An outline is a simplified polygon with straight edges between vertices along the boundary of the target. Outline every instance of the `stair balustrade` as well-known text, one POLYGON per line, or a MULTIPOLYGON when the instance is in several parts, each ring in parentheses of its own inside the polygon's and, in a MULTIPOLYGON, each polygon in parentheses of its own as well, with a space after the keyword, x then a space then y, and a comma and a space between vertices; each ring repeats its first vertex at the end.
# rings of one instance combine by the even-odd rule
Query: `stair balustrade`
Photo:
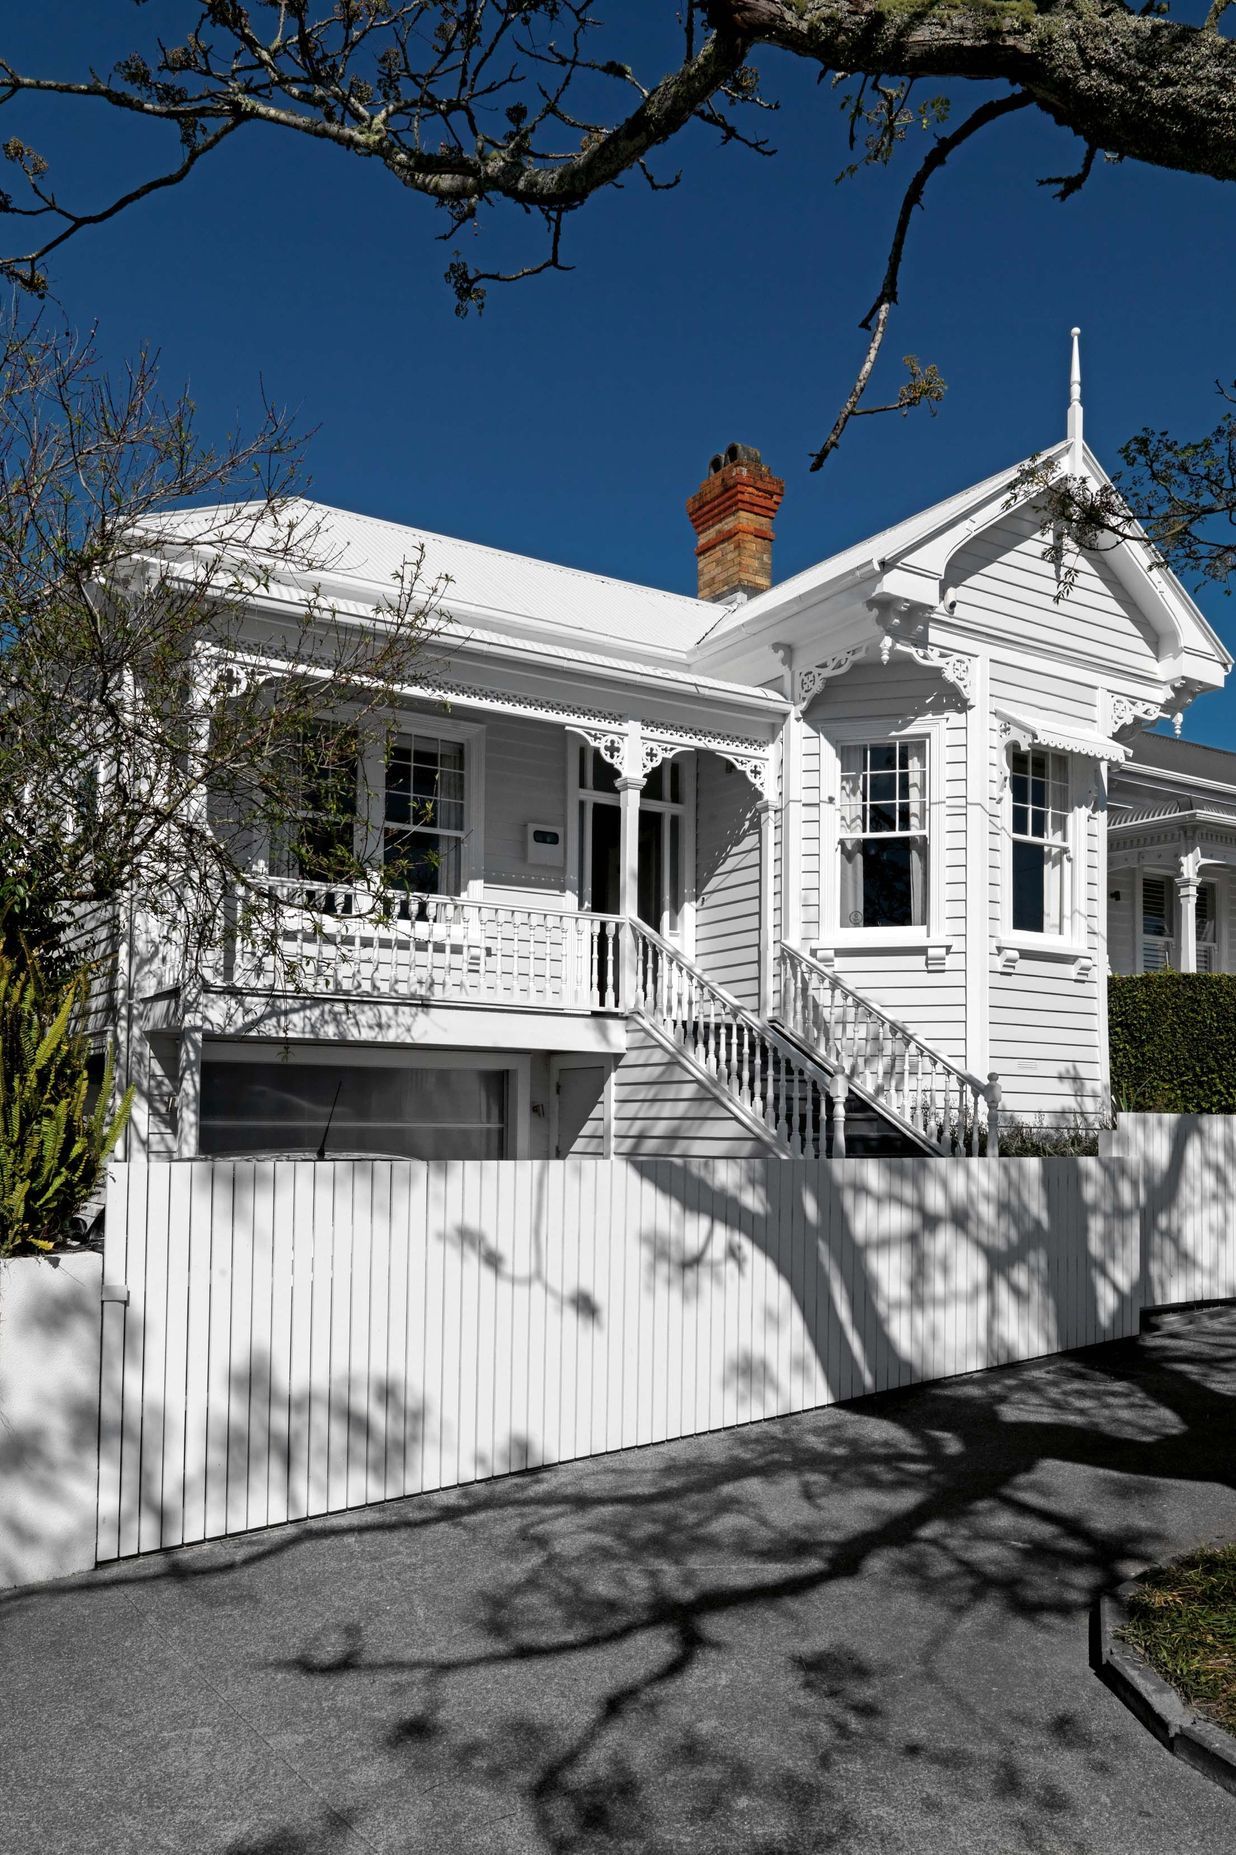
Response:
POLYGON ((748 1010, 645 924, 633 920, 633 1009, 652 1021, 690 1059, 745 1116, 759 1122, 789 1157, 844 1157, 844 1133, 838 1145, 827 1138, 830 1106, 834 1131, 844 1129, 845 1084, 778 1033, 748 1010))
POLYGON ((994 1158, 999 1152, 999 1078, 993 1071, 986 1082, 954 1065, 909 1030, 850 987, 817 961, 782 943, 777 966, 778 1020, 794 1038, 817 1052, 828 1065, 842 1072, 880 1108, 927 1140, 942 1154, 978 1156, 982 1149, 994 1158))

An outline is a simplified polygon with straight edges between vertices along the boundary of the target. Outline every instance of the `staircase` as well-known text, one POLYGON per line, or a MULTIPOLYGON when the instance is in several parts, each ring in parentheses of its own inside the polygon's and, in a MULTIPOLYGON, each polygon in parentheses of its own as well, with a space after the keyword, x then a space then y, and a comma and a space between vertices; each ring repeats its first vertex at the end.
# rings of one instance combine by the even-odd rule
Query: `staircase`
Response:
POLYGON ((864 1154, 922 1155, 959 1149, 941 1146, 931 1134, 873 1091, 865 1080, 848 1075, 843 1062, 818 1048, 791 1023, 776 1025, 754 1015, 649 927, 632 920, 631 1008, 658 1040, 673 1047, 681 1061, 724 1100, 734 1116, 769 1148, 787 1158, 856 1156, 864 1154))
POLYGON ((986 1083, 954 1065, 816 961, 783 943, 777 952, 777 1004, 774 1021, 792 1044, 812 1052, 826 1069, 846 1075, 853 1091, 892 1123, 920 1139, 926 1149, 942 1155, 978 1157, 981 1151, 996 1157, 999 1152, 999 1079, 993 1071, 986 1083))

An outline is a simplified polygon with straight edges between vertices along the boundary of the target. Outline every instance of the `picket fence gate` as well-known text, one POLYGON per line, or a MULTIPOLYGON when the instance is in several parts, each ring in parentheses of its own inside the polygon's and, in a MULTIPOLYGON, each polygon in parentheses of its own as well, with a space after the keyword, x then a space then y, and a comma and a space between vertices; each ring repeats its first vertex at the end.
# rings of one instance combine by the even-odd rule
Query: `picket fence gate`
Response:
POLYGON ((738 1425, 885 1389, 1030 1358, 1135 1332, 1143 1299, 1139 1165, 1124 1158, 977 1163, 959 1160, 786 1161, 168 1162, 110 1167, 104 1264, 98 1551, 100 1560, 236 1533, 536 1466, 738 1425))

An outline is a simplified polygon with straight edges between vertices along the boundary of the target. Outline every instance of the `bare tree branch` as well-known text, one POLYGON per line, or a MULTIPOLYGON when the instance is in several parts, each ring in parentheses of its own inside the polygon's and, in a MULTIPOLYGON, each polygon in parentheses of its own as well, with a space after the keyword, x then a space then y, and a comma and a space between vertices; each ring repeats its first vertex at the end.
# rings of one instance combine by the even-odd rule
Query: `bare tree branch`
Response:
MULTIPOLYGON (((1236 45, 1218 29, 1225 8, 1217 0, 1203 28, 1110 0, 1062 0, 1029 8, 1023 0, 925 0, 914 8, 889 0, 702 0, 685 8, 681 61, 654 81, 638 76, 621 44, 621 27, 597 20, 582 0, 472 0, 466 7, 434 0, 290 0, 278 7, 223 0, 166 0, 162 15, 180 13, 180 34, 119 58, 109 74, 31 73, 0 56, 0 108, 31 96, 110 108, 174 127, 189 151, 220 128, 257 122, 321 141, 386 168, 406 188, 455 210, 497 199, 545 213, 569 212, 632 169, 695 121, 720 130, 723 139, 763 147, 734 120, 736 109, 763 104, 749 56, 764 45, 874 85, 896 120, 914 80, 1007 81, 1092 149, 1223 179, 1236 178, 1236 45), (605 106, 607 84, 624 99, 616 113, 605 106), (712 30, 699 42, 697 13, 712 30)), ((59 207, 70 236, 145 196, 138 184, 107 210, 59 207)), ((31 265, 28 253, 7 260, 11 273, 31 265)))
POLYGON ((916 403, 937 403, 944 386, 934 368, 921 370, 913 357, 905 357, 912 378, 893 403, 873 409, 860 406, 884 339, 892 307, 898 300, 898 287, 905 244, 914 211, 921 206, 926 185, 955 150, 994 121, 1029 106, 1034 100, 1022 92, 983 104, 952 133, 937 140, 917 170, 903 196, 890 247, 883 280, 878 295, 859 326, 872 333, 867 350, 853 384, 824 443, 812 456, 810 469, 817 472, 838 445, 852 417, 894 410, 906 412, 916 403))

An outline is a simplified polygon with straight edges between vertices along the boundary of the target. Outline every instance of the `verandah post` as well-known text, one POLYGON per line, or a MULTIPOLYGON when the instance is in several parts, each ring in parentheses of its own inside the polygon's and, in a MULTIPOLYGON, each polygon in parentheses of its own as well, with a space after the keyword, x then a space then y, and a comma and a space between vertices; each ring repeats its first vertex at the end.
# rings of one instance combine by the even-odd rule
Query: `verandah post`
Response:
POLYGON ((631 1010, 637 1001, 635 938, 629 924, 638 917, 639 889, 639 829, 640 795, 645 783, 642 770, 642 732, 638 722, 630 722, 626 732, 624 767, 616 785, 620 800, 619 912, 622 917, 620 963, 620 1007, 625 1010, 631 1010))

